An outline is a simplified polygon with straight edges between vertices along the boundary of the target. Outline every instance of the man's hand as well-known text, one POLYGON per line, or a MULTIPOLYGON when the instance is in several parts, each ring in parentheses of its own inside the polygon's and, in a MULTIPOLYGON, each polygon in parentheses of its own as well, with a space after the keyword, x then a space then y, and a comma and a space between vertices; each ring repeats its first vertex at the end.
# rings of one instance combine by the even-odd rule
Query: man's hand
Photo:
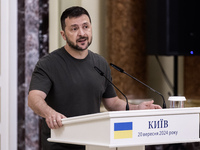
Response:
POLYGON ((149 109, 162 109, 162 107, 158 105, 152 103, 154 103, 153 99, 152 101, 150 101, 142 102, 142 103, 138 105, 138 109, 140 110, 149 109))
POLYGON ((55 129, 59 128, 63 126, 61 119, 66 118, 65 116, 53 110, 49 115, 45 117, 46 121, 47 124, 50 129, 55 129))

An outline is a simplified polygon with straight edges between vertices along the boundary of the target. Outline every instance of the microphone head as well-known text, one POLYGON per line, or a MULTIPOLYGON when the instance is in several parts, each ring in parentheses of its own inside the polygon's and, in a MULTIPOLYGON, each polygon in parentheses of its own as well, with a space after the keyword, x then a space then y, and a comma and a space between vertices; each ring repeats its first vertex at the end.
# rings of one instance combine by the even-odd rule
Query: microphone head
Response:
POLYGON ((94 69, 102 76, 104 76, 104 74, 98 67, 94 66, 94 69))
POLYGON ((111 66, 117 70, 122 73, 124 73, 124 70, 121 68, 111 63, 110 64, 111 66))

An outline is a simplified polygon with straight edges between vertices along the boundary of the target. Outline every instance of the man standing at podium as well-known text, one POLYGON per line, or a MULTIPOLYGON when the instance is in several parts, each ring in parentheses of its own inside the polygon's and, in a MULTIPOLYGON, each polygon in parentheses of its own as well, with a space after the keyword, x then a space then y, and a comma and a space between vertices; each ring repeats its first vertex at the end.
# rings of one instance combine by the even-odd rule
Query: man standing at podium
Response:
MULTIPOLYGON (((62 125, 61 119, 68 117, 78 116, 100 112, 100 105, 102 101, 107 110, 115 111, 120 110, 125 110, 126 102, 118 98, 112 85, 104 78, 98 74, 94 68, 96 66, 103 71, 107 78, 111 80, 111 75, 109 66, 105 59, 101 56, 92 52, 88 48, 92 41, 92 30, 91 19, 87 11, 81 7, 72 7, 67 9, 62 13, 61 20, 61 26, 62 28, 61 35, 66 42, 66 45, 60 48, 40 59, 37 64, 33 73, 29 91, 28 102, 30 108, 37 114, 43 118, 42 133, 42 146, 44 150, 85 150, 84 146, 73 145, 69 144, 52 143, 47 141, 50 136, 50 129, 55 129, 61 127, 62 125)), ((153 100, 148 102, 144 102, 138 105, 129 105, 131 110, 144 109, 158 109, 162 108, 158 105, 153 104, 153 100)))

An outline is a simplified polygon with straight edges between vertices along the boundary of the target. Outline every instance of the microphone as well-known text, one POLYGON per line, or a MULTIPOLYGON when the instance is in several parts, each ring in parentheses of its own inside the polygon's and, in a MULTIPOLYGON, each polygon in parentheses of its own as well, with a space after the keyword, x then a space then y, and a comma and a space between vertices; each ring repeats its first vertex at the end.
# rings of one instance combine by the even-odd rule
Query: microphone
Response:
POLYGON ((115 87, 125 98, 126 100, 126 110, 129 110, 128 100, 124 93, 123 93, 110 81, 98 67, 94 66, 94 68, 100 75, 105 77, 105 79, 115 87))
POLYGON ((139 80, 136 78, 132 76, 119 67, 111 63, 110 64, 111 66, 120 72, 125 74, 128 75, 128 76, 142 84, 148 88, 152 91, 158 94, 162 97, 163 101, 163 108, 166 108, 166 105, 165 100, 162 94, 152 88, 139 80))

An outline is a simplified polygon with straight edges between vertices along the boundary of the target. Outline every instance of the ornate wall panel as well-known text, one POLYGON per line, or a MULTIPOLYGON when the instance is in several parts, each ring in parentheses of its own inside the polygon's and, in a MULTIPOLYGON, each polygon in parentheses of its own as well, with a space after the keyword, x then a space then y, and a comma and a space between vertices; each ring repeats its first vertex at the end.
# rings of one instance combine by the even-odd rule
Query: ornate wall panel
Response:
MULTIPOLYGON (((122 68, 127 72, 142 81, 146 83, 146 65, 145 42, 145 0, 107 0, 107 15, 108 13, 107 22, 107 38, 108 58, 109 62, 117 65, 122 68)), ((142 85, 135 81, 125 75, 121 74, 115 70, 111 69, 112 73, 113 81, 129 98, 145 98, 146 92, 146 88, 142 85)), ((118 94, 120 97, 122 95, 118 94)))
POLYGON ((187 99, 191 99, 200 100, 200 56, 185 56, 184 63, 184 95, 185 95, 187 99))

